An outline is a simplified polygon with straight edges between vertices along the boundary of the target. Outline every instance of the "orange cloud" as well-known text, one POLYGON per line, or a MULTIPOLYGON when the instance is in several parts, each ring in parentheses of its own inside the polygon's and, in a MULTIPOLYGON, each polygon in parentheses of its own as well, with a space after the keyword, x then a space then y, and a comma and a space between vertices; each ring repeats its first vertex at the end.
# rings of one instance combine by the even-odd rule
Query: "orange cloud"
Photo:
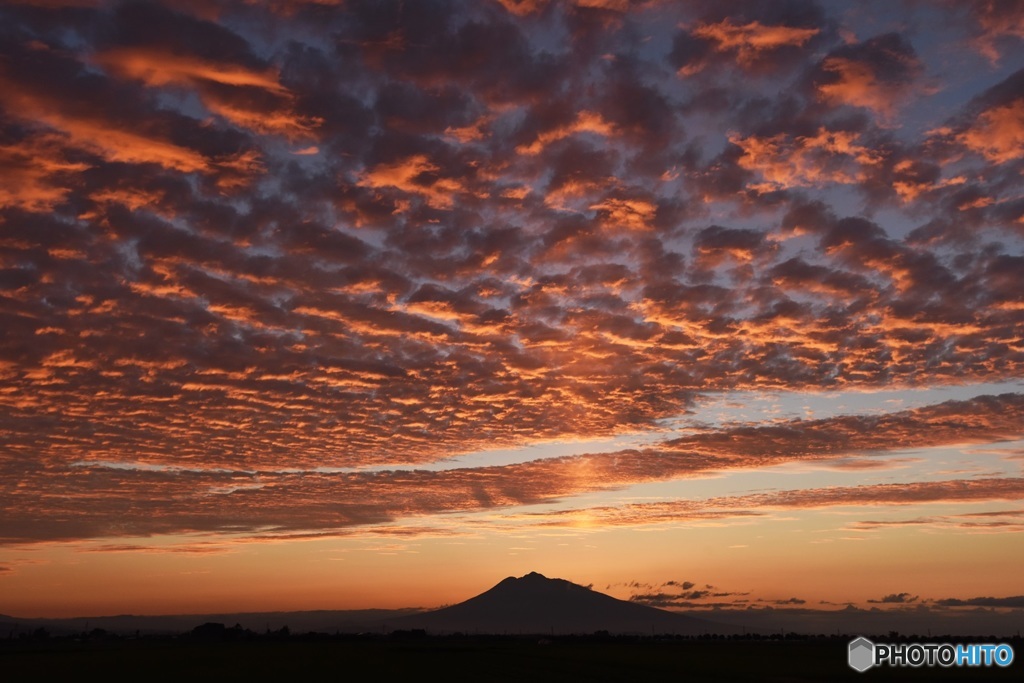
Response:
POLYGON ((1017 159, 1024 158, 1024 99, 1018 99, 1008 104, 987 109, 980 114, 971 126, 957 136, 958 141, 969 149, 978 153, 994 163, 1000 164, 1017 159))
POLYGON ((879 88, 870 66, 847 59, 833 57, 826 60, 823 66, 825 70, 839 76, 836 83, 820 85, 818 89, 823 98, 837 104, 847 104, 866 107, 878 111, 888 113, 892 107, 891 94, 879 88))
POLYGON ((965 184, 968 180, 962 175, 935 180, 923 177, 915 162, 907 159, 897 163, 892 167, 896 177, 892 182, 892 187, 903 201, 908 203, 914 201, 923 194, 944 188, 965 184))
POLYGON ((600 113, 588 111, 581 111, 572 123, 541 133, 534 142, 529 145, 521 145, 515 149, 520 154, 533 156, 539 154, 550 144, 578 133, 588 132, 608 137, 612 136, 615 131, 614 126, 605 120, 600 113))
POLYGON ((750 187, 756 191, 765 192, 788 188, 819 186, 830 183, 851 184, 863 181, 867 174, 867 168, 880 163, 882 159, 880 153, 857 143, 860 134, 843 131, 830 131, 821 127, 815 136, 803 136, 792 138, 784 134, 767 137, 743 137, 735 133, 729 134, 729 141, 743 149, 743 154, 738 163, 743 168, 758 172, 764 181, 750 187))
POLYGON ((924 67, 910 45, 898 34, 888 34, 873 38, 863 43, 846 46, 837 50, 823 60, 820 66, 821 74, 817 89, 819 99, 835 106, 846 105, 868 109, 891 121, 899 104, 912 94, 923 89, 916 81, 924 67))
POLYGON ((95 154, 109 161, 132 163, 151 163, 182 172, 211 171, 211 162, 198 152, 174 143, 159 134, 152 134, 142 130, 131 130, 107 120, 99 115, 74 112, 49 95, 35 92, 0 76, 0 88, 6 95, 5 105, 11 113, 26 121, 44 124, 66 134, 68 146, 95 154))
POLYGON ((210 162, 199 153, 166 140, 112 128, 106 121, 67 117, 56 113, 48 113, 41 116, 42 120, 56 128, 67 133, 75 144, 110 161, 133 163, 151 163, 182 172, 210 171, 210 162))
POLYGON ((504 7, 511 13, 518 16, 523 16, 534 13, 547 6, 549 0, 499 0, 500 4, 504 7))
POLYGON ((280 94, 289 92, 277 81, 277 75, 271 70, 260 72, 229 64, 208 62, 202 59, 143 48, 122 48, 99 53, 94 58, 99 64, 124 76, 142 81, 153 88, 170 84, 181 85, 207 81, 236 86, 251 86, 280 94))
POLYGON ((130 132, 112 129, 103 121, 68 117, 55 113, 46 113, 39 116, 43 121, 68 135, 71 144, 110 161, 133 163, 151 163, 184 172, 210 171, 209 162, 199 153, 164 140, 130 132))
POLYGON ((753 21, 742 25, 733 23, 729 18, 714 24, 700 24, 692 30, 692 35, 715 42, 715 50, 722 52, 735 52, 737 61, 741 66, 748 67, 764 57, 764 53, 786 46, 801 46, 821 32, 819 28, 800 28, 782 25, 765 25, 758 21, 753 21))
POLYGON ((393 187, 408 193, 420 196, 431 207, 442 209, 451 208, 454 201, 453 195, 466 191, 464 184, 455 178, 442 178, 436 174, 441 168, 430 161, 427 156, 422 154, 411 156, 391 164, 383 163, 364 173, 359 182, 361 186, 376 188, 393 187))
MULTIPOLYGON (((638 526, 668 523, 698 523, 729 518, 741 519, 765 515, 774 510, 792 510, 850 506, 909 505, 958 502, 1009 501, 1024 500, 1024 478, 987 478, 981 479, 897 483, 795 490, 697 500, 670 501, 575 509, 561 511, 507 515, 503 518, 539 526, 573 527, 586 526, 638 526)), ((884 523, 861 522, 854 525, 858 530, 873 529, 884 523)), ((1019 531, 1024 527, 1017 523, 1011 531, 1019 531)), ((958 527, 969 523, 959 522, 958 527)))
POLYGON ((68 161, 63 136, 52 134, 40 134, 28 138, 17 145, 0 145, 0 207, 16 206, 28 211, 48 211, 63 200, 70 191, 71 175, 89 168, 88 163, 68 161))
POLYGON ((573 4, 579 7, 608 10, 618 12, 624 12, 628 11, 630 4, 630 0, 572 0, 573 4))
POLYGON ((642 231, 652 229, 651 222, 655 216, 657 208, 652 202, 636 199, 627 199, 607 198, 588 207, 597 211, 602 224, 614 228, 623 228, 642 231))
POLYGON ((150 87, 181 86, 196 88, 201 100, 210 111, 241 127, 263 133, 278 134, 291 138, 306 136, 319 124, 317 120, 295 114, 290 108, 291 94, 279 81, 277 71, 270 69, 260 71, 229 63, 213 62, 156 49, 144 48, 121 48, 100 53, 94 57, 95 61, 109 71, 123 77, 141 81, 150 87), (247 88, 270 96, 256 97, 246 93, 247 88))

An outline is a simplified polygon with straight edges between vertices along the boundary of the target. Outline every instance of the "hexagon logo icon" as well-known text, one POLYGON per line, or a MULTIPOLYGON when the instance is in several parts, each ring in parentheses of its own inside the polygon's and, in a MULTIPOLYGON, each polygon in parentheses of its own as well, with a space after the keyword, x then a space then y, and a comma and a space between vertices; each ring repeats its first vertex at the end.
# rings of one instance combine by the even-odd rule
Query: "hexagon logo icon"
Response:
POLYGON ((863 637, 859 637, 849 643, 848 658, 848 662, 850 667, 859 672, 863 672, 872 667, 874 663, 874 644, 870 641, 863 637))

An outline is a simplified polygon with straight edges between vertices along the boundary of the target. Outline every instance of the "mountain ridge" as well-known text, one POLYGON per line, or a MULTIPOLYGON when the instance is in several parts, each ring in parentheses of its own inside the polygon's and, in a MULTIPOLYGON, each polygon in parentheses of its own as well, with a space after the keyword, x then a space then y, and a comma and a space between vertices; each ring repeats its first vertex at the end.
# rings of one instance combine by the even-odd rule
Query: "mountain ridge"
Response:
POLYGON ((398 619, 394 623, 405 628, 421 628, 430 632, 585 634, 600 631, 612 633, 667 633, 697 635, 721 629, 721 625, 700 618, 683 615, 619 599, 563 579, 549 578, 535 571, 520 577, 509 576, 491 588, 458 604, 398 619))

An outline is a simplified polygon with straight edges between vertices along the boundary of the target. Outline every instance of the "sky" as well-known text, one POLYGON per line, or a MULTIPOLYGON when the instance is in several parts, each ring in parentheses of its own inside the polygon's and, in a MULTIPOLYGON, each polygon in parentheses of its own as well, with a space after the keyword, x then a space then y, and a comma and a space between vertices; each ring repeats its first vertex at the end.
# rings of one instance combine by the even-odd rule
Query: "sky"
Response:
POLYGON ((760 2, 579 0, 273 2, 14 0, 0 6, 0 613, 29 617, 434 606, 462 601, 508 576, 540 571, 641 603, 676 609, 1024 609, 1024 71, 1024 7, 1010 0, 760 2))

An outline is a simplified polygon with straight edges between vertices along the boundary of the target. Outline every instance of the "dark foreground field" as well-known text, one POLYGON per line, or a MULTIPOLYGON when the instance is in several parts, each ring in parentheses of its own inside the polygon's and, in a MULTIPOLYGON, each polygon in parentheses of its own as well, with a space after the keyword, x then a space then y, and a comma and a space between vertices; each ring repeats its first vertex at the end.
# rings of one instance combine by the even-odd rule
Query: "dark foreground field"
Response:
MULTIPOLYGON (((1021 680, 1022 664, 1018 661, 1008 668, 874 668, 860 675, 847 667, 845 638, 776 641, 534 638, 294 638, 229 642, 198 642, 182 639, 132 639, 84 642, 71 640, 0 644, 0 668, 6 680, 69 680, 93 672, 105 677, 129 675, 139 680, 320 680, 419 680, 436 675, 453 681, 736 681, 1021 680)), ((1018 658, 1022 651, 1020 639, 1012 641, 1018 658)))

